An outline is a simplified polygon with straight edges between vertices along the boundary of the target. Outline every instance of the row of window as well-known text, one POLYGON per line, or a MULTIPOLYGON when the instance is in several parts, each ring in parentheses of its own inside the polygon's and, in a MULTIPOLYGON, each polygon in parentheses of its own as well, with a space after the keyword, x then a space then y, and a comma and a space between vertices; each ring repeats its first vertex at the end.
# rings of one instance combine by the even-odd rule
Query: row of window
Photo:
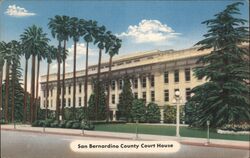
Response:
MULTIPOLYGON (((186 90, 186 96, 185 94, 186 98, 186 102, 187 101, 190 99, 191 95, 191 89, 189 88, 184 89, 186 90)), ((167 102, 169 101, 169 90, 164 90, 164 101, 167 102)), ((150 94, 151 101, 154 102, 155 100, 155 91, 151 91, 150 94)), ((146 96, 147 96, 146 92, 142 92, 142 98, 145 102, 146 100, 146 96)), ((115 104, 115 96, 114 94, 111 96, 111 100, 112 104, 115 104)), ((137 99, 138 99, 138 92, 135 92, 134 94, 134 98, 137 99)), ((179 89, 175 89, 174 91, 179 91, 179 89)), ((121 95, 119 95, 119 100, 121 99, 121 95)))
MULTIPOLYGON (((64 102, 65 103, 64 106, 68 105, 66 106, 70 107, 71 105, 71 98, 68 98, 68 101, 66 105, 66 98, 64 102)), ((80 96, 78 99, 78 106, 82 106, 83 104, 82 103, 82 99, 80 96)), ((52 108, 53 104, 53 100, 51 100, 50 105, 52 108)), ((46 104, 45 105, 46 101, 45 99, 44 102, 44 108, 46 104)), ((49 101, 48 99, 47 105, 49 106, 49 101)), ((59 106, 61 106, 60 104, 59 106)))

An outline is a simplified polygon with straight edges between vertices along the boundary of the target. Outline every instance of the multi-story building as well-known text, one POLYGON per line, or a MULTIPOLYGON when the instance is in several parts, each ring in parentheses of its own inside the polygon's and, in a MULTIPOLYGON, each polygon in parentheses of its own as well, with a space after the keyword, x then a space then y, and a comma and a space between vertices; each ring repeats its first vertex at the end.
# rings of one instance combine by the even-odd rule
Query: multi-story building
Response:
MULTIPOLYGON (((116 120, 117 105, 119 101, 119 96, 121 92, 123 84, 123 79, 125 75, 130 77, 130 80, 132 84, 132 88, 135 98, 140 98, 145 99, 146 103, 153 102, 157 103, 161 110, 161 117, 163 121, 163 106, 167 104, 172 105, 175 91, 179 90, 181 94, 181 100, 184 105, 191 95, 190 91, 192 88, 205 82, 205 79, 195 77, 193 71, 194 68, 199 66, 196 62, 199 57, 211 52, 209 50, 199 51, 196 47, 188 49, 175 51, 174 50, 160 51, 155 51, 136 53, 129 55, 118 56, 114 57, 112 67, 112 78, 110 90, 110 102, 109 104, 110 110, 113 115, 112 119, 116 120)), ((84 92, 85 70, 76 71, 76 107, 80 107, 84 105, 84 92)), ((57 77, 57 74, 50 74, 49 79, 48 109, 56 110, 57 77)), ((65 85, 66 89, 65 97, 66 101, 65 107, 72 107, 73 99, 73 72, 69 73, 66 73, 65 85)), ((93 89, 91 80, 96 77, 97 71, 97 65, 89 66, 88 99, 89 98, 93 89)), ((41 77, 41 108, 45 108, 46 94, 46 75, 41 77)), ((101 67, 101 78, 104 79, 108 77, 108 62, 102 62, 101 67)))

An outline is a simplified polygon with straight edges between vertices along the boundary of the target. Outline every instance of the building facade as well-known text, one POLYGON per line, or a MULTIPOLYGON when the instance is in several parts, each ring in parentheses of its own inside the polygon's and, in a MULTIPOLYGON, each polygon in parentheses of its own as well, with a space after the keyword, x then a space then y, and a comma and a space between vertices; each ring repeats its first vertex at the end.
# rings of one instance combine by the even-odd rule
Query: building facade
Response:
MULTIPOLYGON (((119 96, 122 90, 124 76, 129 76, 132 86, 132 91, 135 98, 141 98, 145 100, 147 104, 151 102, 158 104, 161 110, 161 118, 163 121, 163 105, 173 105, 174 95, 175 91, 179 90, 181 95, 181 103, 184 105, 191 95, 190 90, 196 86, 205 82, 205 79, 197 78, 194 75, 193 69, 199 66, 196 62, 199 57, 210 53, 210 50, 198 51, 198 48, 191 48, 189 49, 175 51, 173 50, 135 53, 131 55, 113 57, 112 72, 112 79, 110 87, 110 99, 109 107, 112 114, 113 114, 112 119, 116 121, 117 105, 119 101, 119 96)), ((76 72, 76 107, 84 107, 84 92, 85 70, 76 72)), ((52 110, 56 109, 57 78, 57 74, 50 74, 49 79, 48 108, 52 110)), ((73 73, 66 73, 65 82, 65 100, 65 107, 73 107, 73 73)), ((97 70, 97 65, 89 66, 88 99, 93 91, 92 79, 96 78, 97 70)), ((41 77, 41 108, 45 108, 46 102, 46 81, 47 75, 41 77)), ((109 64, 108 62, 102 62, 101 67, 101 79, 107 79, 109 64)))

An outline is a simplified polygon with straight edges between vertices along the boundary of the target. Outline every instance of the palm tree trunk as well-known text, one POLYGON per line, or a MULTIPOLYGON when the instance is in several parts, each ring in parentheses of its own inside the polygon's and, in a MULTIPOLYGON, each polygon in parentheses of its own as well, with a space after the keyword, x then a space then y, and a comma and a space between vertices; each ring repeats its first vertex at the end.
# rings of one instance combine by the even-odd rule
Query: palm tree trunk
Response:
MULTIPOLYGON (((0 109, 3 109, 2 96, 2 83, 3 71, 3 67, 0 67, 0 109)), ((2 110, 0 110, 0 119, 2 119, 2 110)))
POLYGON ((84 93, 84 106, 85 116, 87 113, 86 114, 87 110, 87 103, 88 89, 87 84, 88 86, 88 50, 89 42, 85 43, 87 44, 86 47, 86 59, 85 74, 85 78, 84 93))
POLYGON ((100 81, 100 73, 101 63, 102 51, 103 50, 99 49, 99 56, 98 65, 97 80, 97 86, 96 90, 97 90, 96 94, 96 98, 95 111, 95 118, 97 121, 97 111, 99 110, 97 110, 99 103, 99 95, 100 81))
POLYGON ((109 67, 108 78, 108 82, 107 80, 108 84, 107 97, 106 101, 107 99, 106 106, 107 120, 108 122, 109 120, 109 116, 110 118, 109 113, 109 109, 110 95, 110 90, 111 76, 112 61, 112 57, 114 56, 110 56, 109 61, 109 67))
POLYGON ((59 120, 59 112, 60 98, 61 89, 60 82, 60 65, 61 61, 60 63, 61 58, 60 60, 61 48, 61 42, 59 42, 59 51, 57 55, 58 68, 57 77, 57 95, 56 99, 57 97, 56 102, 56 120, 59 120))
POLYGON ((46 106, 45 115, 45 121, 48 117, 48 105, 49 107, 48 102, 49 86, 48 88, 49 79, 50 65, 50 63, 48 63, 47 70, 47 74, 46 89, 46 99, 45 108, 46 106))
POLYGON ((30 123, 33 123, 34 117, 34 109, 33 111, 34 104, 35 88, 35 69, 36 63, 35 56, 33 53, 32 58, 32 65, 31 80, 31 90, 30 105, 30 123))
POLYGON ((8 122, 8 108, 9 94, 9 61, 7 61, 6 64, 6 70, 5 85, 5 109, 4 107, 5 113, 5 122, 8 122))
POLYGON ((40 105, 36 105, 38 104, 38 96, 39 82, 39 75, 40 65, 40 61, 37 56, 37 62, 38 60, 37 66, 37 70, 36 85, 36 97, 35 102, 34 115, 35 121, 37 119, 38 107, 40 105))
POLYGON ((12 71, 12 96, 11 109, 12 109, 11 112, 11 121, 13 124, 15 120, 14 116, 15 110, 15 106, 14 108, 15 104, 15 77, 14 79, 15 73, 14 75, 12 71))
POLYGON ((73 74, 73 116, 75 120, 75 110, 76 96, 75 98, 76 94, 76 44, 77 44, 74 40, 74 59, 73 63, 74 61, 73 74))
POLYGON ((61 109, 62 120, 64 120, 64 112, 65 98, 65 61, 66 51, 65 53, 66 49, 66 40, 64 40, 64 49, 63 47, 64 51, 63 64, 63 72, 62 87, 62 111, 61 109))
POLYGON ((28 59, 26 59, 25 66, 25 72, 24 87, 24 100, 23 115, 23 123, 26 123, 27 109, 27 78, 28 64, 28 59))

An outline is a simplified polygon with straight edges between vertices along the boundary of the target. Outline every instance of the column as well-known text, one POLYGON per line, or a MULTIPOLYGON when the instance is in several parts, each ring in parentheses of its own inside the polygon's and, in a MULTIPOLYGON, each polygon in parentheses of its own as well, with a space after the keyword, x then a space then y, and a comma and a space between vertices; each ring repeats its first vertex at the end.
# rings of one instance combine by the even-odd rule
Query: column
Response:
POLYGON ((112 111, 113 115, 113 121, 116 121, 116 110, 114 110, 112 111))
POLYGON ((142 98, 142 91, 141 78, 142 77, 138 76, 138 99, 142 98))
POLYGON ((150 102, 151 102, 151 89, 150 91, 151 87, 150 78, 149 80, 150 76, 146 76, 146 104, 150 102))
POLYGON ((164 123, 164 108, 162 108, 164 107, 160 108, 160 112, 161 118, 160 123, 164 123))

